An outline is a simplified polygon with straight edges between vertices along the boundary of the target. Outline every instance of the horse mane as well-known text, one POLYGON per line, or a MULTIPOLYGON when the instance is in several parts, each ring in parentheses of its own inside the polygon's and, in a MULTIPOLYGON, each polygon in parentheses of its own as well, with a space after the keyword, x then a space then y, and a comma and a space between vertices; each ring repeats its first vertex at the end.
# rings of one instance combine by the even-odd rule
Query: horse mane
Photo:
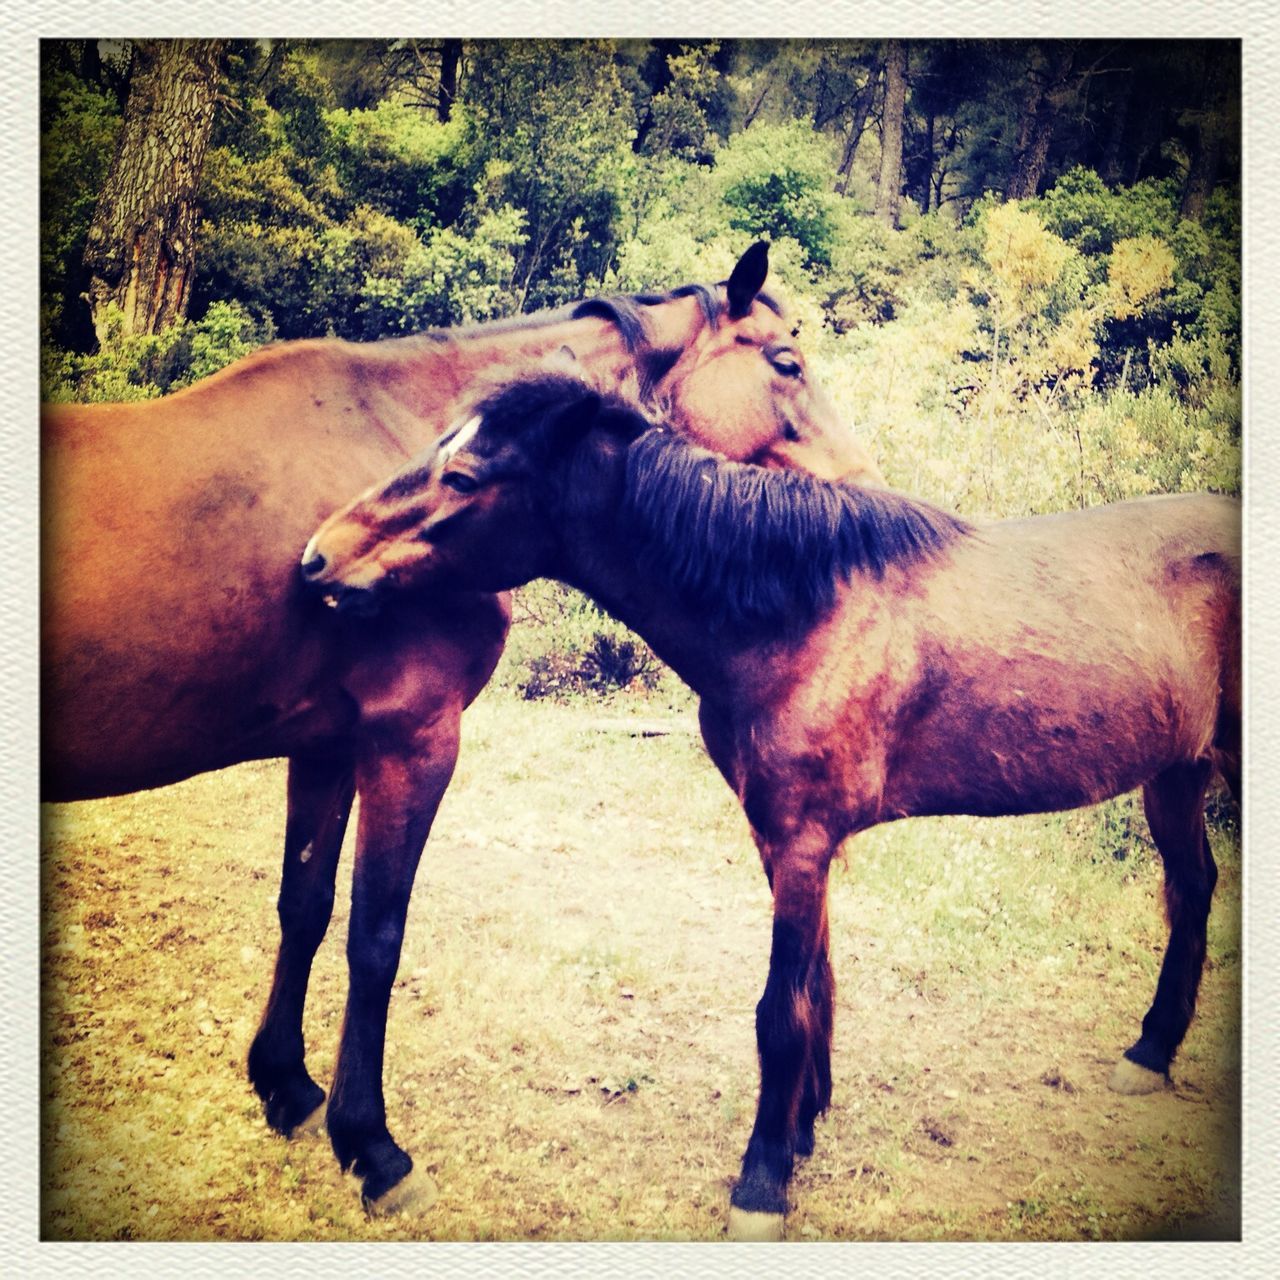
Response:
MULTIPOLYGON (((657 306, 690 296, 695 298, 707 323, 715 328, 728 310, 727 302, 718 291, 726 282, 716 286, 689 284, 674 289, 665 294, 604 295, 584 300, 570 307, 570 318, 576 319, 586 316, 597 316, 610 320, 620 331, 631 355, 648 348, 650 341, 643 308, 657 306)), ((755 296, 780 317, 783 313, 780 304, 768 293, 761 291, 755 296)))
POLYGON ((714 624, 739 631, 796 633, 804 630, 834 604, 839 584, 858 573, 881 577, 888 566, 922 563, 972 529, 962 518, 900 494, 822 481, 805 473, 773 470, 725 460, 658 427, 641 434, 628 449, 621 521, 646 571, 662 576, 686 602, 708 615, 714 624))

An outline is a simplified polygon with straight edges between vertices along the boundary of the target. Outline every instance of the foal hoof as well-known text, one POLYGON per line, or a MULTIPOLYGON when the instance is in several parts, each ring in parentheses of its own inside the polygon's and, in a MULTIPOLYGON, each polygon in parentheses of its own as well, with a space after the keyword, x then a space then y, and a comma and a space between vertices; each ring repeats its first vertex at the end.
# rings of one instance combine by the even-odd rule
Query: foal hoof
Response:
POLYGON ((760 1212, 746 1210, 730 1205, 727 1232, 727 1239, 734 1242, 776 1242, 782 1240, 785 1219, 783 1214, 760 1212))
POLYGON ((1169 1086, 1167 1076, 1135 1063, 1129 1059, 1122 1057, 1115 1068, 1109 1081, 1109 1088, 1114 1092, 1125 1095, 1140 1095, 1156 1092, 1169 1086))
POLYGON ((415 1169, 382 1195, 372 1200, 365 1198, 363 1202, 366 1213, 372 1218, 384 1217, 408 1212, 415 1214, 424 1213, 434 1206, 439 1196, 438 1186, 430 1176, 415 1169))

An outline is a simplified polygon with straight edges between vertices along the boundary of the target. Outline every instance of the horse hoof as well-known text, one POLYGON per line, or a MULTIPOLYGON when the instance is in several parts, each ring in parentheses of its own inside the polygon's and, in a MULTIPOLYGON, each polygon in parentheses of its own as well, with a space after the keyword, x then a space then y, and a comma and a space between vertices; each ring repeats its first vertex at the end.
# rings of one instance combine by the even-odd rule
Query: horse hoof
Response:
POLYGON ((370 1217, 377 1218, 406 1213, 421 1214, 433 1207, 439 1196, 439 1190, 433 1179, 415 1169, 408 1174, 397 1184, 375 1200, 364 1200, 364 1207, 370 1217))
POLYGON ((321 1136, 325 1131, 327 1119, 327 1099, 319 1104, 292 1129, 290 1137, 295 1138, 321 1136))
POLYGON ((1167 1076, 1122 1057, 1115 1068, 1109 1081, 1109 1088, 1114 1092, 1125 1095, 1139 1095, 1152 1093, 1166 1088, 1168 1084, 1167 1076))
POLYGON ((731 1205, 728 1219, 727 1238, 734 1242, 776 1242, 783 1239, 784 1215, 780 1214, 745 1210, 731 1205))

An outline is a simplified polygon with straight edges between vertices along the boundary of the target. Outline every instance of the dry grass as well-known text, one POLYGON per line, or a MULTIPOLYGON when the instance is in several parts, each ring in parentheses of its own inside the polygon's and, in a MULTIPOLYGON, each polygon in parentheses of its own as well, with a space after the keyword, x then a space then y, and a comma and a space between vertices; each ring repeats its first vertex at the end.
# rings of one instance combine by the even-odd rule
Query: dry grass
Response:
MULTIPOLYGON (((425 1197, 416 1214, 369 1221, 320 1137, 286 1143, 266 1129, 242 1065, 269 983, 283 805, 283 767, 252 764, 153 793, 50 810, 45 821, 42 1232, 46 1239, 714 1239, 723 1233, 729 1187, 751 1124, 756 1086, 753 1011, 767 963, 769 898, 740 814, 690 732, 648 738, 597 729, 599 710, 524 704, 493 690, 468 714, 462 759, 423 862, 391 1014, 385 1091, 392 1129, 424 1174, 425 1197)), ((834 1105, 796 1179, 788 1235, 801 1239, 1062 1239, 1232 1236, 1238 1233, 1240 868, 1233 828, 1214 831, 1221 872, 1199 1013, 1175 1069, 1176 1089, 1142 1099, 1113 1096, 1104 1081, 1149 1001, 1164 937, 1157 861, 1143 841, 1129 857, 1134 806, 1125 800, 1096 812, 1011 821, 919 821, 876 830, 854 842, 832 882, 833 957, 838 983, 834 1105)), ((306 1021, 312 1071, 323 1082, 331 1075, 344 995, 345 890, 317 965, 306 1021)))

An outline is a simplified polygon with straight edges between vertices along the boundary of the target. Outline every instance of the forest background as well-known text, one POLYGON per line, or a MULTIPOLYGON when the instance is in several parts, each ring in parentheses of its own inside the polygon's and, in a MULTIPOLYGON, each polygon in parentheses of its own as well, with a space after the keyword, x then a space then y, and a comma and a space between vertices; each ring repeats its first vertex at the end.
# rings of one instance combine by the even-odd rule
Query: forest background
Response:
MULTIPOLYGON (((895 486, 971 516, 1016 516, 1182 489, 1239 493, 1241 470, 1240 45, 1233 41, 521 41, 408 39, 392 41, 57 41, 42 45, 42 338, 44 395, 49 399, 110 400, 152 397, 191 383, 269 340, 329 334, 368 341, 558 305, 588 294, 650 290, 722 278, 751 239, 770 240, 773 287, 784 295, 814 370, 895 486), (167 222, 138 209, 166 182, 167 222), (157 139, 173 163, 156 170, 157 139)), ((647 652, 572 593, 541 587, 523 593, 522 620, 557 624, 518 629, 508 676, 527 696, 656 683, 661 675, 647 652)))

